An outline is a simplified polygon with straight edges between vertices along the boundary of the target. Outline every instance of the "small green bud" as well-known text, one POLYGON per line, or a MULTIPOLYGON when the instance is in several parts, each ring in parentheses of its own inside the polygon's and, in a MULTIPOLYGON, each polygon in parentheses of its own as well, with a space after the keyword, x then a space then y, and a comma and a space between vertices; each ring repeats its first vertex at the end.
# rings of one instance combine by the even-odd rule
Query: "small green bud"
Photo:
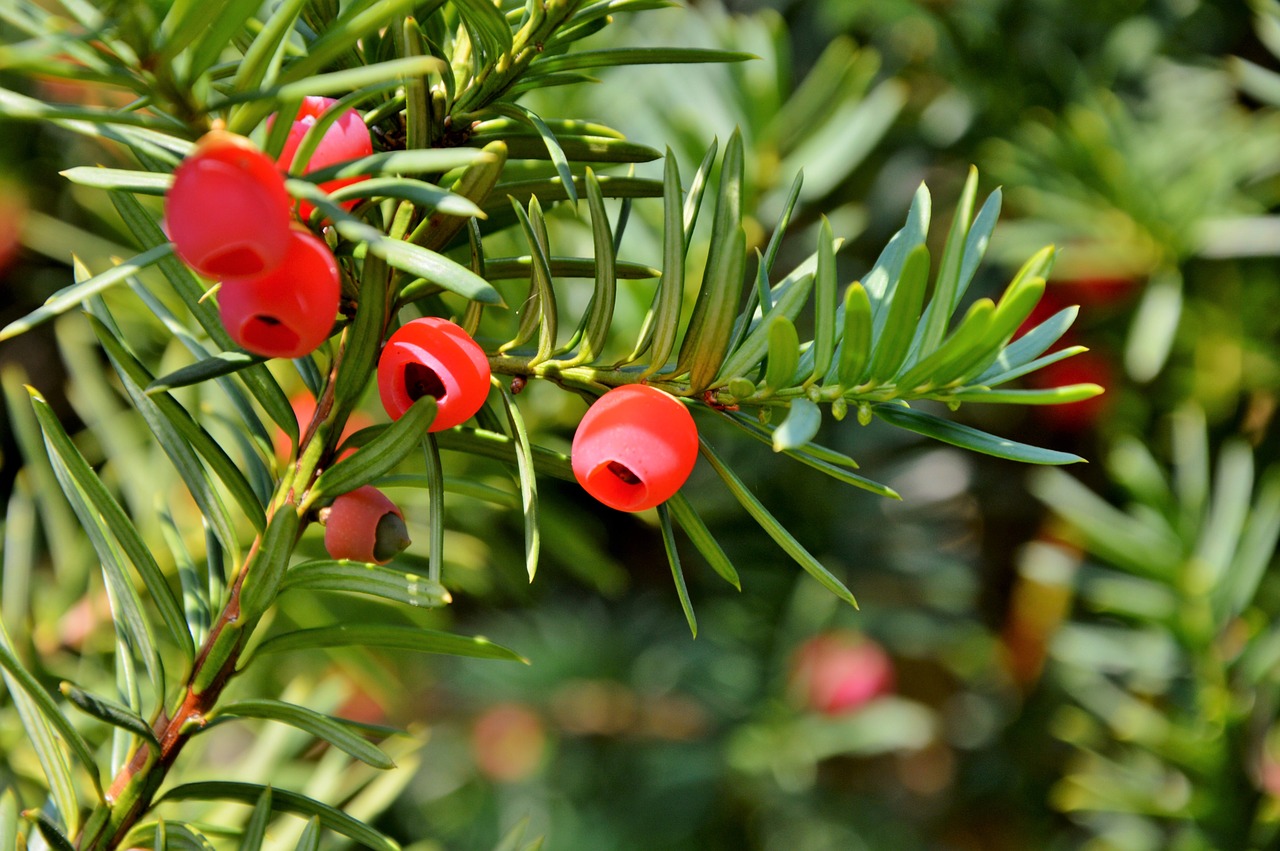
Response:
POLYGON ((736 399, 743 399, 752 396, 755 392, 756 388, 754 383, 746 378, 738 376, 730 379, 727 384, 726 388, 729 394, 736 399))

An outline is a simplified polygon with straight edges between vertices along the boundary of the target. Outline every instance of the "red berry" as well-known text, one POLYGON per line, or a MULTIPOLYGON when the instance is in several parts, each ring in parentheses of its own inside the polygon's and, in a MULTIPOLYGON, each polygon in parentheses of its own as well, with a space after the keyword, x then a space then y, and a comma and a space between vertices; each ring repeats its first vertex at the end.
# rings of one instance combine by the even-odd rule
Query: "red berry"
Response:
POLYGON ((28 205, 26 195, 17 184, 13 184, 6 181, 0 181, 0 276, 1 278, 21 247, 21 237, 28 211, 28 205))
POLYGON ((1138 291, 1139 283, 1133 276, 1114 273, 1098 273, 1092 275, 1053 280, 1050 286, 1055 286, 1063 292, 1063 300, 1088 306, 1103 306, 1116 305, 1132 297, 1138 291))
POLYGON ((832 631, 816 636, 799 646, 792 657, 789 687, 793 700, 805 708, 829 715, 837 715, 857 709, 876 697, 893 690, 894 674, 891 659, 878 644, 851 631, 832 631))
MULTIPOLYGON (((1074 304, 1063 300, 1060 293, 1055 290, 1046 290, 1046 291, 1014 333, 1013 338, 1017 339, 1028 333, 1063 309, 1074 304)), ((1072 336, 1073 329, 1067 331, 1067 340, 1072 336)))
POLYGON ((327 245, 308 230, 291 230, 288 251, 282 263, 273 270, 256 277, 225 278, 219 291, 220 316, 233 341, 248 351, 262 356, 296 358, 310 353, 330 335, 339 308, 340 284, 337 264, 327 245))
POLYGON ((624 385, 608 391, 590 407, 577 428, 572 445, 572 464, 575 476, 584 489, 599 501, 618 510, 635 512, 654 507, 672 497, 686 481, 696 462, 698 447, 697 429, 687 408, 673 396, 647 385, 624 385))
POLYGON ((533 709, 521 703, 501 703, 489 708, 474 721, 471 734, 471 743, 477 767, 481 774, 496 782, 512 783, 525 779, 536 772, 541 763, 547 748, 547 736, 544 722, 533 709))
POLYGON ((325 523, 324 541, 326 550, 332 558, 386 564, 410 543, 401 511, 391 500, 373 486, 366 485, 337 498, 329 509, 325 523))
POLYGON ((165 204, 166 229, 179 258, 199 273, 210 278, 257 275, 272 270, 282 262, 290 244, 290 211, 293 204, 284 187, 284 179, 273 162, 242 137, 221 130, 205 134, 194 150, 177 168, 165 204))
POLYGON ((432 432, 450 428, 467 420, 483 406, 488 395, 491 373, 487 357, 479 345, 459 326, 442 318, 426 317, 408 322, 392 334, 383 350, 378 365, 378 387, 384 407, 393 420, 400 418, 417 399, 427 395, 434 397, 438 405, 437 415, 427 430, 432 432))
MULTIPOLYGON (((308 161, 304 171, 308 173, 342 162, 370 155, 373 151, 371 138, 360 114, 354 110, 348 109, 329 126, 308 161)), ((324 112, 331 108, 337 101, 331 98, 319 96, 304 97, 278 161, 279 166, 288 171, 291 167, 298 148, 304 136, 324 112)), ((330 181, 320 184, 321 189, 331 192, 341 187, 361 181, 365 177, 353 177, 330 181)), ((304 201, 299 203, 299 215, 305 222, 314 208, 304 201)), ((341 203, 348 211, 359 202, 352 200, 341 203)), ((274 114, 268 121, 269 128, 274 119, 274 114)))
MULTIPOLYGON (((1049 388, 1087 383, 1093 383, 1105 387, 1112 386, 1114 377, 1111 358, 1092 349, 1049 364, 1026 376, 1027 384, 1035 388, 1049 388)), ((1045 425, 1063 432, 1080 433, 1095 427, 1105 414, 1111 399, 1105 394, 1069 403, 1039 406, 1032 409, 1036 417, 1045 425)))

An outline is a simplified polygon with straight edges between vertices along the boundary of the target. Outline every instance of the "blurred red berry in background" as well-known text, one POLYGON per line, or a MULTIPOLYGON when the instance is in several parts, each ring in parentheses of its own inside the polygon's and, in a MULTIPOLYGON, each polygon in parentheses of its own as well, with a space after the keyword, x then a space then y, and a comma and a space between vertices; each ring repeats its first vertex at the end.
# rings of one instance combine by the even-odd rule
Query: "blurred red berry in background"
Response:
POLYGON ((482 775, 493 781, 510 783, 525 779, 537 771, 542 762, 547 742, 545 727, 539 715, 527 706, 517 703, 501 703, 488 708, 474 722, 471 733, 471 745, 477 767, 482 775))
POLYGON ((27 216, 28 205, 25 191, 18 185, 0 179, 0 277, 16 256, 21 245, 21 235, 27 216))
MULTIPOLYGON (((291 396, 289 401, 297 422, 300 437, 305 433, 315 413, 317 402, 309 391, 301 391, 291 396)), ((349 415, 339 440, 339 444, 352 434, 374 424, 373 419, 363 411, 356 410, 349 415)), ((272 445, 277 458, 286 459, 290 456, 292 446, 289 438, 283 430, 277 426, 274 431, 272 445)), ((356 448, 349 448, 339 454, 336 460, 341 460, 354 452, 356 448)))
POLYGON ((436 399, 439 409, 427 431, 435 432, 461 424, 475 414, 486 401, 490 386, 490 367, 484 351, 462 328, 447 320, 436 317, 424 317, 407 323, 392 334, 384 348, 377 368, 379 392, 385 409, 392 420, 399 419, 419 398, 430 395, 436 399))
POLYGON ((1046 292, 1019 326, 1013 335, 1013 339, 1017 339, 1025 335, 1050 318, 1059 311, 1072 305, 1060 300, 1055 293, 1046 292))
POLYGON ((386 564, 410 544, 402 512, 391 500, 375 487, 367 485, 336 498, 326 515, 324 541, 326 550, 332 558, 386 564))
POLYGON ((338 313, 340 294, 340 280, 337 264, 327 244, 310 232, 299 228, 290 231, 290 242, 283 262, 273 270, 255 277, 225 277, 218 294, 221 319, 232 339, 249 352, 268 357, 296 358, 310 353, 330 335, 338 313))
MULTIPOLYGON (((343 112, 325 131, 323 136, 307 163, 303 173, 309 173, 345 161, 370 155, 373 151, 370 134, 360 114, 351 108, 343 112)), ((324 113, 337 103, 335 99, 319 96, 305 96, 293 123, 278 161, 279 166, 286 171, 290 170, 303 137, 324 113)), ((324 182, 319 186, 327 192, 365 180, 365 175, 324 182)), ((299 204, 299 214, 304 222, 309 218, 314 207, 302 200, 299 204)), ((351 200, 340 204, 346 209, 351 210, 359 201, 351 200)), ((276 116, 268 118, 268 128, 273 124, 276 116)))
POLYGON ((1123 302, 1135 296, 1139 289, 1139 283, 1133 277, 1097 275, 1088 277, 1055 278, 1050 281, 1043 296, 1032 311, 1019 327, 1014 337, 1021 337, 1062 309, 1074 306, 1079 307, 1079 315, 1063 342, 1073 343, 1082 330, 1087 333, 1089 323, 1113 314, 1123 306, 1123 302))
MULTIPOLYGON (((1028 385, 1035 388, 1048 388, 1087 383, 1097 384, 1105 388, 1113 386, 1115 372, 1110 359, 1097 351, 1090 350, 1057 361, 1028 374, 1025 379, 1028 385)), ((1079 433, 1094 427, 1104 414, 1109 403, 1108 395, 1104 393, 1084 400, 1060 404, 1034 406, 1031 410, 1036 419, 1048 427, 1065 432, 1079 433)))
POLYGON ((1094 306, 1098 307, 1116 305, 1134 296, 1139 289, 1138 282, 1131 276, 1099 274, 1069 278, 1053 279, 1048 286, 1061 302, 1081 305, 1085 307, 1094 306))
POLYGON ((698 435, 695 423, 687 408, 673 396, 648 385, 624 385, 608 391, 591 406, 578 425, 572 444, 572 466, 579 484, 598 501, 618 510, 636 512, 652 508, 673 496, 690 476, 697 458, 698 435))
POLYGON ((855 710, 877 697, 891 692, 894 687, 894 672, 891 658, 877 643, 857 633, 846 630, 835 630, 818 635, 801 644, 792 655, 788 689, 793 701, 803 708, 829 715, 837 715, 855 710))
POLYGON ((194 270, 208 278, 260 275, 278 268, 291 246, 291 200, 284 187, 284 179, 274 163, 243 137, 216 129, 205 135, 174 172, 174 180, 165 200, 165 227, 179 258, 194 270))

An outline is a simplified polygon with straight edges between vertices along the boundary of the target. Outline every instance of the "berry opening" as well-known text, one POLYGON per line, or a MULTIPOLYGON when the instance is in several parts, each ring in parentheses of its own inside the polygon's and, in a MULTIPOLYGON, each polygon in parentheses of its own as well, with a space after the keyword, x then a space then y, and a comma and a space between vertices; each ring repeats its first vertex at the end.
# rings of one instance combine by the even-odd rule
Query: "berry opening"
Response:
POLYGON ((405 367, 403 372, 405 387, 409 397, 412 401, 416 401, 424 396, 430 396, 438 400, 443 400, 447 394, 447 389, 436 371, 424 364, 418 363, 409 363, 405 367))
POLYGON ((600 463, 589 475, 586 485, 589 492, 599 500, 609 506, 624 511, 634 511, 644 506, 649 494, 649 487, 635 472, 620 462, 613 460, 600 463))
POLYGON ((251 351, 272 356, 293 356, 293 352, 298 349, 300 339, 297 333, 275 317, 263 314, 252 315, 241 327, 241 336, 245 347, 251 351))
POLYGON ((640 484, 640 479, 637 475, 624 465, 616 461, 611 461, 606 464, 606 469, 612 473, 624 483, 630 485, 640 484))

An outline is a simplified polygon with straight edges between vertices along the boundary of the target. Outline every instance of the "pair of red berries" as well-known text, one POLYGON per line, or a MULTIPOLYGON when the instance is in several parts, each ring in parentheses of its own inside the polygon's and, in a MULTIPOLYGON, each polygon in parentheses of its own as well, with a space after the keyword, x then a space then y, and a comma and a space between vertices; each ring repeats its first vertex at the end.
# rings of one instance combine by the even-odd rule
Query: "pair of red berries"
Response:
MULTIPOLYGON (((268 357, 301 357, 311 352, 329 337, 339 308, 340 284, 338 265, 326 243, 292 219, 293 202, 286 191, 282 169, 290 166, 306 130, 335 102, 327 98, 305 98, 278 163, 272 161, 245 138, 218 129, 205 135, 174 173, 174 181, 166 199, 166 224, 177 255, 200 275, 221 281, 218 310, 231 339, 248 351, 268 357)), ((357 112, 349 110, 330 127, 308 164, 308 171, 372 153, 371 141, 357 112)), ((329 190, 353 181, 349 179, 323 185, 329 190)), ((309 215, 310 206, 303 204, 302 215, 309 215)))
MULTIPOLYGON (((581 486, 600 502, 619 510, 634 512, 652 508, 672 497, 686 481, 695 464, 698 448, 697 430, 689 411, 673 397, 648 385, 626 385, 607 392, 590 408, 578 426, 572 445, 572 468, 581 486)), ((388 415, 397 420, 419 399, 428 394, 437 400, 437 414, 427 431, 449 429, 472 417, 486 401, 491 373, 485 352, 462 328, 442 318, 426 317, 407 323, 390 336, 378 363, 379 392, 388 415)), ((385 563, 409 543, 400 510, 378 490, 368 485, 337 498, 328 512, 324 544, 331 557, 385 563)))
MULTIPOLYGON (((672 396, 647 385, 626 385, 610 390, 592 405, 578 426, 572 445, 572 464, 576 479, 592 496, 612 508, 634 512, 651 508, 673 496, 687 479, 696 461, 698 442, 696 427, 688 410, 672 396)), ((411 321, 391 335, 378 364, 378 388, 387 413, 396 420, 418 399, 427 394, 436 398, 439 410, 428 431, 452 428, 473 416, 486 401, 490 380, 490 368, 484 350, 463 330, 447 320, 431 317, 411 321)))
MULTIPOLYGON (((647 385, 626 385, 610 390, 592 405, 578 426, 572 445, 572 464, 576 479, 591 495, 612 508, 633 512, 651 508, 673 496, 685 482, 695 463, 698 449, 697 429, 688 410, 672 396, 647 385)), ((472 417, 486 401, 490 380, 490 368, 484 351, 465 331, 447 320, 431 317, 410 321, 395 332, 385 346, 378 365, 379 392, 388 415, 397 420, 418 399, 427 394, 437 399, 438 411, 429 431, 451 428, 472 417)))
MULTIPOLYGON (((672 396, 647 385, 626 385, 610 390, 592 405, 578 426, 572 445, 572 464, 575 476, 585 490, 604 504, 623 511, 639 511, 651 508, 673 496, 688 478, 696 460, 698 445, 697 429, 688 410, 672 396)), ((485 353, 465 331, 447 320, 431 317, 411 321, 391 335, 378 364, 378 388, 387 413, 396 420, 418 399, 427 394, 436 398, 439 410, 428 431, 451 428, 472 417, 486 401, 491 370, 485 353)))

